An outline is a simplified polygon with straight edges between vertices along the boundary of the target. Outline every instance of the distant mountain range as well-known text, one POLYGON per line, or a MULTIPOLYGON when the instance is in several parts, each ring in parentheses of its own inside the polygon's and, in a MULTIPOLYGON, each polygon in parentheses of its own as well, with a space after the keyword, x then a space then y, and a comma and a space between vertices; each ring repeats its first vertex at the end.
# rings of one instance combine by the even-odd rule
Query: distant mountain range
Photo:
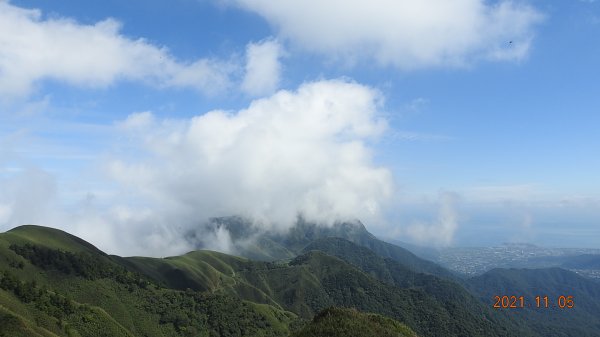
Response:
POLYGON ((255 259, 202 250, 168 258, 126 257, 110 256, 81 239, 59 230, 36 226, 22 226, 0 235, 0 336, 365 336, 598 336, 600 311, 600 284, 561 269, 519 270, 494 270, 476 278, 464 279, 432 262, 420 258, 403 248, 379 240, 368 232, 360 222, 340 223, 327 227, 300 221, 288 233, 270 234, 260 233, 241 217, 213 219, 214 226, 226 226, 241 255, 251 256, 255 259), (493 296, 519 294, 529 297, 537 295, 538 290, 554 297, 565 295, 575 296, 575 308, 569 310, 493 309, 493 296))

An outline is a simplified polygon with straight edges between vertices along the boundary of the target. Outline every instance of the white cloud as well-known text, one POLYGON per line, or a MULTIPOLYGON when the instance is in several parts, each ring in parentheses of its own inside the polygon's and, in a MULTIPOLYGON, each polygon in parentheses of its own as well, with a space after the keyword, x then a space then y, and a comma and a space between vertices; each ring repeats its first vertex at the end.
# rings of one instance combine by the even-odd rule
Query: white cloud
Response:
POLYGON ((246 73, 241 86, 242 90, 248 94, 255 96, 261 96, 272 93, 277 89, 280 79, 281 66, 279 60, 282 53, 280 44, 276 41, 271 40, 267 40, 257 43, 252 43, 248 44, 246 54, 247 61, 246 66, 246 73))
POLYGON ((179 226, 167 222, 167 218, 160 211, 139 206, 135 207, 126 204, 113 192, 104 198, 111 203, 105 207, 100 207, 87 194, 81 203, 66 208, 57 185, 57 177, 44 170, 34 167, 23 167, 8 175, 0 175, 0 231, 5 231, 20 225, 31 224, 46 226, 62 229, 86 240, 107 252, 125 255, 138 255, 165 256, 179 254, 193 249, 192 245, 185 241, 179 226))
POLYGON ((404 230, 405 234, 413 240, 418 243, 430 246, 448 246, 453 242, 454 236, 459 226, 459 216, 456 210, 456 203, 459 196, 453 193, 445 192, 440 195, 438 217, 436 220, 430 223, 421 222, 410 225, 404 230))
POLYGON ((228 253, 231 254, 235 253, 234 243, 232 241, 231 236, 228 230, 223 226, 217 226, 214 230, 204 231, 199 239, 204 250, 205 249, 228 253))
POLYGON ((19 224, 40 224, 47 220, 47 216, 51 210, 55 207, 55 197, 57 188, 55 179, 45 171, 33 167, 23 168, 9 175, 0 176, 0 228, 5 228, 19 224))
POLYGON ((269 0, 215 0, 254 12, 263 17, 277 30, 280 38, 292 41, 295 45, 310 51, 353 62, 360 59, 373 59, 383 65, 389 65, 402 69, 411 69, 434 66, 463 66, 482 59, 503 60, 519 60, 527 55, 534 32, 534 26, 542 20, 541 14, 532 7, 513 1, 501 1, 495 4, 484 0, 374 0, 370 1, 354 0, 291 0, 287 1, 269 0))
POLYGON ((36 84, 43 80, 50 79, 64 82, 74 85, 94 87, 106 87, 120 80, 139 81, 158 87, 183 87, 196 89, 204 93, 214 93, 229 86, 229 76, 235 67, 224 61, 209 59, 201 59, 190 62, 176 61, 165 47, 157 46, 143 39, 132 39, 121 34, 120 23, 113 19, 107 19, 92 25, 81 24, 67 18, 45 18, 40 11, 20 8, 5 1, 0 1, 0 97, 22 97, 30 93, 36 84))
POLYGON ((162 256, 179 254, 195 247, 183 237, 189 232, 202 233, 199 237, 206 247, 228 251, 234 248, 225 229, 206 231, 201 226, 207 218, 215 216, 238 215, 249 217, 269 229, 282 230, 293 224, 300 212, 309 220, 327 224, 339 219, 378 220, 393 189, 392 177, 388 169, 374 165, 371 156, 371 146, 386 130, 381 95, 374 89, 344 80, 332 80, 304 84, 294 91, 280 91, 266 98, 254 100, 246 109, 233 112, 216 110, 188 119, 161 119, 146 111, 132 114, 112 127, 106 134, 114 140, 98 158, 107 169, 108 177, 99 175, 97 170, 65 176, 28 166, 24 161, 11 159, 10 153, 0 153, 0 169, 6 168, 0 178, 0 229, 6 230, 19 225, 30 223, 60 228, 79 236, 113 254, 162 256), (16 165, 20 170, 13 172, 6 171, 16 165))
POLYGON ((127 130, 143 129, 153 124, 154 122, 154 117, 151 111, 145 111, 144 112, 134 113, 128 116, 123 122, 119 123, 121 127, 127 130))
POLYGON ((280 91, 270 97, 254 101, 248 108, 237 112, 212 111, 188 120, 156 120, 143 113, 130 116, 121 126, 134 125, 135 129, 125 128, 127 134, 138 134, 143 144, 140 150, 149 155, 143 160, 117 159, 110 162, 108 171, 130 191, 135 191, 137 200, 144 200, 160 207, 161 211, 178 217, 173 223, 198 223, 207 217, 236 214, 249 217, 279 228, 286 228, 295 222, 297 214, 301 213, 310 220, 329 222, 339 219, 371 219, 378 216, 380 209, 392 190, 391 174, 387 169, 373 166, 368 141, 381 134, 385 128, 385 122, 378 117, 381 100, 377 92, 367 87, 350 82, 335 80, 304 84, 296 92, 280 91), (155 120, 140 132, 139 121, 155 120))

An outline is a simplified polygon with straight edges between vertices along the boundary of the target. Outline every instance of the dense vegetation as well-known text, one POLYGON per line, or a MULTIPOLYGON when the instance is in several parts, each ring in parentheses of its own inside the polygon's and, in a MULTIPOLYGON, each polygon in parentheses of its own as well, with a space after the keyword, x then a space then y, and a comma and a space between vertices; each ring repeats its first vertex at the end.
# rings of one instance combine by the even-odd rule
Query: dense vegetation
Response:
POLYGON ((324 310, 316 315, 310 324, 291 336, 296 337, 371 337, 375 336, 380 337, 417 337, 417 335, 408 327, 394 320, 380 315, 360 313, 356 310, 331 307, 324 310))
MULTIPOLYGON (((598 318, 600 298, 597 283, 588 284, 576 275, 553 271, 542 275, 505 272, 485 278, 470 280, 471 288, 483 301, 471 295, 450 277, 438 277, 435 267, 409 256, 407 261, 398 261, 401 250, 393 257, 388 254, 380 255, 362 245, 339 238, 317 238, 298 250, 297 246, 306 239, 322 236, 317 230, 306 224, 308 233, 302 239, 299 232, 288 236, 290 250, 294 246, 295 257, 273 262, 264 262, 208 251, 195 251, 184 255, 162 259, 141 257, 125 258, 107 255, 83 240, 57 230, 33 226, 23 226, 0 235, 0 336, 289 336, 346 335, 411 336, 415 333, 421 336, 592 336, 600 329, 598 318), (582 311, 573 311, 572 317, 557 313, 529 315, 490 309, 489 296, 484 290, 501 291, 538 288, 561 293, 570 288, 557 288, 562 284, 581 291, 576 296, 588 296, 588 301, 576 300, 582 311), (578 325, 567 329, 560 324, 578 325), (413 267, 417 261, 422 268, 413 267), (504 280, 496 285, 493 280, 504 280)), ((363 236, 364 227, 346 224, 334 230, 354 239, 363 236)))
MULTIPOLYGON (((483 329, 487 326, 501 327, 495 332, 489 334, 502 334, 518 333, 522 335, 532 334, 521 321, 512 320, 500 313, 493 311, 490 306, 483 303, 472 295, 458 283, 428 274, 416 272, 393 259, 381 257, 370 250, 340 238, 327 238, 317 240, 305 247, 305 251, 317 250, 339 258, 383 282, 404 289, 411 289, 419 291, 432 301, 440 305, 448 314, 451 319, 463 327, 474 324, 483 329), (481 317, 485 317, 485 321, 481 322, 481 317)), ((470 330, 476 331, 476 326, 472 326, 470 330)))
POLYGON ((558 268, 548 268, 546 269, 495 269, 471 279, 470 284, 473 290, 479 294, 484 302, 491 306, 494 305, 494 296, 523 296, 526 303, 523 309, 495 309, 502 311, 510 311, 510 314, 525 319, 532 328, 542 336, 600 336, 600 284, 569 271, 558 268), (560 308, 558 302, 559 296, 572 296, 575 304, 573 308, 560 308), (545 309, 545 304, 542 299, 541 308, 537 307, 535 296, 548 296, 549 307, 545 309))
POLYGON ((287 335, 297 319, 295 315, 271 306, 242 301, 236 297, 220 292, 200 292, 189 290, 176 290, 160 287, 139 274, 128 270, 104 254, 67 237, 55 230, 28 226, 0 235, 0 317, 1 325, 0 336, 36 336, 271 336, 287 335), (40 244, 37 238, 44 235, 49 236, 45 246, 40 244), (35 240, 26 240, 29 235, 35 240), (52 245, 62 247, 56 250, 52 245))
POLYGON ((111 279, 123 284, 136 285, 144 288, 150 284, 148 279, 137 273, 132 273, 123 267, 113 263, 105 256, 85 251, 73 253, 74 252, 64 251, 26 243, 22 245, 13 244, 8 247, 17 254, 23 257, 35 266, 45 270, 54 270, 64 274, 77 276, 92 280, 107 278, 111 279))
POLYGON ((354 265, 318 251, 309 251, 286 263, 257 262, 213 252, 196 251, 179 257, 163 259, 139 258, 125 258, 132 268, 154 278, 169 287, 177 288, 186 287, 203 291, 220 289, 228 293, 249 301, 274 305, 295 313, 306 319, 312 318, 315 313, 331 305, 354 307, 360 310, 382 314, 399 320, 409 325, 419 334, 425 336, 458 336, 466 334, 473 336, 504 336, 519 333, 523 335, 531 334, 527 329, 521 328, 484 306, 457 284, 431 275, 414 272, 391 259, 383 259, 369 250, 342 239, 323 239, 306 248, 317 248, 332 255, 338 255, 354 265), (368 268, 361 272, 362 267, 368 268))

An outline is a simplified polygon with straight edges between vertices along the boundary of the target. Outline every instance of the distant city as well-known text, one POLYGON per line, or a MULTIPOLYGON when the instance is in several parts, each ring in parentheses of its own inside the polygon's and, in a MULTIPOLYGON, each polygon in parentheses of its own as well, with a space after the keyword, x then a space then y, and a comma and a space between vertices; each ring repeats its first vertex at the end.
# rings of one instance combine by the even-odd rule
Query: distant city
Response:
POLYGON ((461 274, 468 276, 478 275, 495 268, 536 268, 559 267, 573 271, 583 276, 600 280, 600 249, 570 248, 553 248, 541 247, 531 244, 522 244, 506 243, 496 247, 472 247, 450 248, 441 249, 437 254, 435 261, 449 269, 461 274))

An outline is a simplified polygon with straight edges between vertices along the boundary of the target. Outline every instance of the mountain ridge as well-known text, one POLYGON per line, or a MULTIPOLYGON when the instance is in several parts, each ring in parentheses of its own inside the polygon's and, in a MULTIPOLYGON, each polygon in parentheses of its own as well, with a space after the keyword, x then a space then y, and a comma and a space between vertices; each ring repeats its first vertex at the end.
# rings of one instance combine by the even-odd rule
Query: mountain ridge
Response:
MULTIPOLYGON (((587 296, 594 299, 600 292, 596 283, 586 283, 579 276, 551 270, 525 271, 532 275, 519 279, 519 271, 498 271, 479 283, 474 278, 461 283, 423 271, 390 257, 385 257, 366 247, 343 238, 325 237, 320 232, 295 233, 295 242, 302 243, 314 238, 295 257, 277 261, 257 261, 212 251, 194 251, 166 258, 122 257, 106 254, 85 241, 59 230, 33 226, 25 226, 0 234, 0 319, 7 321, 15 335, 24 331, 51 336, 65 336, 75 334, 94 336, 93 326, 104 323, 117 336, 185 336, 189 335, 224 336, 289 336, 311 326, 319 331, 321 322, 312 319, 328 307, 356 308, 361 312, 378 314, 400 322, 422 337, 437 336, 549 336, 557 332, 567 336, 594 336, 594 314, 600 312, 594 301, 577 301, 583 310, 572 317, 550 316, 554 321, 579 325, 570 331, 557 325, 543 328, 544 316, 519 315, 512 312, 492 310, 485 291, 499 289, 489 285, 492 279, 513 285, 516 292, 533 279, 543 283, 530 283, 542 289, 544 284, 555 287, 567 279, 574 288, 585 286, 587 296), (475 298, 463 288, 464 283, 470 284, 469 290, 479 295, 475 298)), ((356 237, 365 233, 359 228, 345 236, 356 237)), ((410 256, 399 250, 395 257, 410 256)), ((368 242, 373 239, 364 235, 368 242)))
MULTIPOLYGON (((419 257, 406 249, 381 240, 369 232, 364 225, 358 220, 351 222, 338 222, 328 225, 322 225, 304 220, 301 216, 294 226, 290 227, 287 231, 271 233, 262 231, 254 226, 252 222, 238 216, 213 218, 207 228, 214 230, 223 227, 229 231, 233 244, 244 238, 252 238, 241 245, 236 245, 236 254, 255 260, 271 261, 292 258, 302 252, 305 247, 315 240, 332 237, 342 238, 361 246, 368 248, 384 258, 391 258, 416 271, 426 273, 453 280, 459 280, 455 274, 433 262, 419 257)), ((202 249, 202 244, 196 247, 202 249)))

